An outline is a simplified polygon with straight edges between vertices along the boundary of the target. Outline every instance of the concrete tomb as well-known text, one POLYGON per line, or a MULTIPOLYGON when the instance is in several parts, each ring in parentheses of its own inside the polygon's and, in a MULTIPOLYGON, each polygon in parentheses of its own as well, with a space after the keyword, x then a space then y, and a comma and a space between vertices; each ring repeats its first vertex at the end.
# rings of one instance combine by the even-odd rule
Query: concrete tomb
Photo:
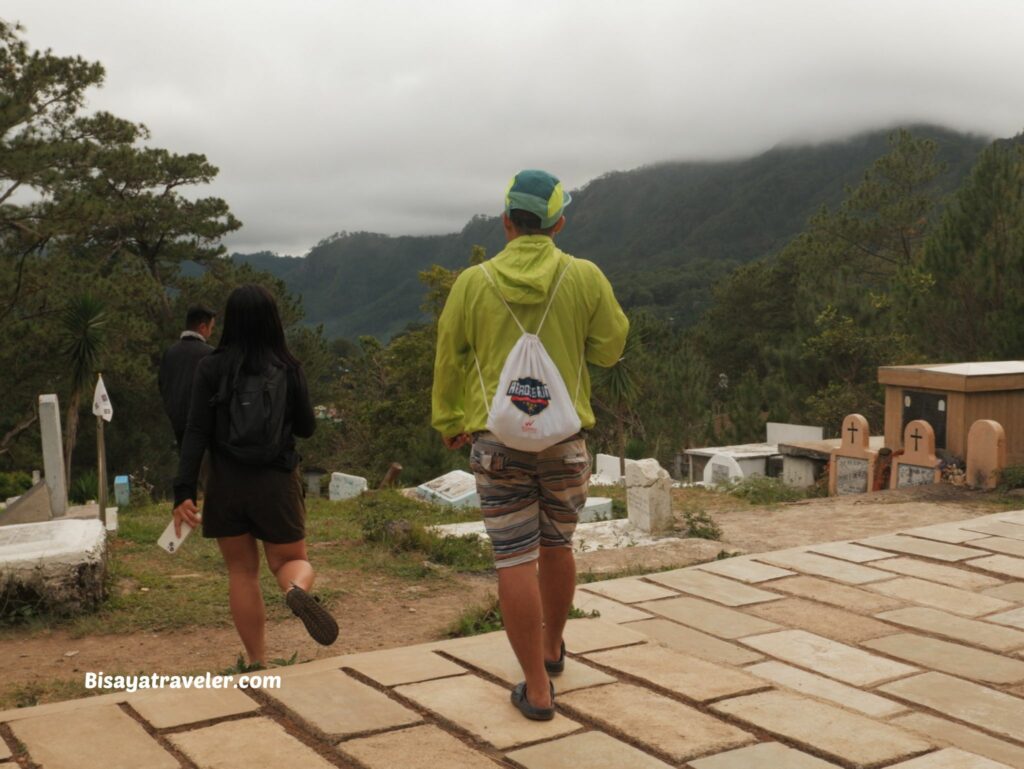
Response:
POLYGON ((433 502, 458 507, 478 507, 480 503, 476 488, 475 478, 472 474, 462 470, 455 470, 419 486, 418 489, 423 497, 433 502))
POLYGON ((0 526, 48 521, 52 518, 51 511, 49 490, 45 482, 39 481, 27 491, 20 496, 8 501, 6 509, 0 510, 0 526))
POLYGON ((329 499, 332 501, 340 501, 356 497, 368 490, 368 483, 365 478, 338 472, 334 472, 331 476, 331 481, 329 487, 329 499))
MULTIPOLYGON (((717 454, 710 459, 704 469, 703 482, 707 485, 719 485, 742 480, 748 476, 740 462, 726 454, 717 454)), ((763 475, 763 462, 759 466, 762 471, 758 472, 756 468, 749 475, 763 475)))
POLYGON ((832 496, 839 496, 866 493, 872 490, 878 451, 870 449, 870 431, 866 418, 859 414, 851 414, 844 419, 841 430, 841 445, 832 452, 829 467, 829 491, 832 496))
MULTIPOLYGON (((623 476, 620 471, 620 460, 619 456, 598 453, 595 457, 594 471, 590 480, 591 485, 599 486, 616 485, 623 483, 623 476)), ((638 460, 626 459, 625 462, 626 468, 638 460)))
POLYGON ((51 510, 53 517, 59 517, 65 515, 68 505, 68 494, 67 490, 59 405, 56 394, 39 395, 39 418, 44 466, 44 475, 46 484, 49 490, 51 510))
POLYGON ((967 442, 967 482, 973 487, 985 489, 993 489, 999 484, 1001 471, 1006 467, 1006 434, 1003 426, 994 420, 980 419, 971 424, 967 442))
POLYGON ((102 522, 97 519, 63 518, 47 522, 13 525, 0 528, 0 592, 6 600, 16 603, 38 603, 57 613, 75 613, 95 608, 102 601, 106 559, 106 533, 102 522))
POLYGON ((672 528, 673 520, 671 509, 671 493, 672 481, 667 471, 654 459, 646 459, 637 461, 626 468, 627 508, 629 522, 641 531, 652 534, 666 532, 672 528))
POLYGON ((903 437, 904 453, 894 456, 890 485, 891 489, 938 483, 940 479, 939 460, 935 453, 935 434, 930 424, 923 420, 913 420, 906 425, 903 437))
POLYGON ((591 522, 612 520, 613 516, 612 499, 601 497, 588 497, 582 510, 580 511, 578 519, 579 523, 587 523, 591 522))

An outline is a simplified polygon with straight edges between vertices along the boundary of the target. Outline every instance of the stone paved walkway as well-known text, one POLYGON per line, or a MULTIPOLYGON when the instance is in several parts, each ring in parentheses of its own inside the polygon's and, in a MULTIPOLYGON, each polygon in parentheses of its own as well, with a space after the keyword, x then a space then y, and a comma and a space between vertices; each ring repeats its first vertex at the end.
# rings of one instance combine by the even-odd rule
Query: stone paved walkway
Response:
POLYGON ((571 620, 565 635, 569 656, 564 675, 556 680, 559 714, 551 723, 528 723, 513 709, 507 693, 520 674, 503 633, 333 658, 281 669, 281 689, 123 693, 0 713, 0 769, 39 767, 43 769, 267 769, 281 767, 389 769, 494 769, 499 766, 527 769, 826 769, 830 767, 897 767, 901 769, 1024 769, 1024 514, 1023 510, 848 542, 738 557, 685 569, 580 586, 577 606, 601 610, 601 619, 571 620))

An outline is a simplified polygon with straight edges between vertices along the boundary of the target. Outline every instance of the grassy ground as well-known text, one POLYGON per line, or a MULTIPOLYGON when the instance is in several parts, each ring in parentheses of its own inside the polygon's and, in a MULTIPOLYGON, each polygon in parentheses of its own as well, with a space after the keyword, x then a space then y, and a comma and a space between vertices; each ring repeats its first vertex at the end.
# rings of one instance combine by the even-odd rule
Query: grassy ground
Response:
MULTIPOLYGON (((119 533, 110 542, 107 600, 96 614, 65 619, 34 611, 32 607, 21 607, 17 614, 0 620, 0 636, 58 627, 66 628, 73 636, 132 633, 202 626, 226 626, 231 622, 223 604, 226 586, 224 565, 215 542, 193 534, 177 554, 169 555, 154 545, 170 518, 170 503, 123 509, 119 516, 119 533), (181 602, 181 583, 187 583, 189 599, 181 602)), ((492 569, 489 545, 480 541, 442 538, 427 531, 426 525, 477 519, 479 512, 427 506, 392 492, 379 492, 343 502, 310 499, 307 506, 307 543, 323 576, 335 571, 380 574, 407 580, 440 580, 453 571, 476 572, 492 569)), ((288 610, 278 601, 267 604, 268 620, 285 619, 288 610)), ((277 590, 273 577, 265 568, 261 576, 264 593, 271 594, 277 590)), ((318 591, 328 601, 336 592, 329 587, 331 580, 321 579, 318 591)))

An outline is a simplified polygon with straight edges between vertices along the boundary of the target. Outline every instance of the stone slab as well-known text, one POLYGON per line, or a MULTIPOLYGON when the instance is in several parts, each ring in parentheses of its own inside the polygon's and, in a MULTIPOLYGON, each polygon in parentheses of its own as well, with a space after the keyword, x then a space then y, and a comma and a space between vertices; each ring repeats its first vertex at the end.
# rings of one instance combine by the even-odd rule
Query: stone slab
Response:
MULTIPOLYGON (((523 671, 504 633, 485 636, 478 643, 457 646, 450 651, 452 656, 513 686, 524 679, 523 671)), ((558 677, 556 689, 560 693, 592 686, 614 682, 616 679, 571 657, 566 657, 564 672, 558 677)))
POLYGON ((622 683, 572 693, 558 699, 559 707, 567 707, 604 727, 628 735, 629 739, 671 759, 675 763, 707 753, 725 750, 755 742, 756 738, 740 729, 688 706, 641 687, 622 683))
POLYGON ((1007 555, 995 555, 969 561, 968 565, 983 570, 1008 576, 1017 579, 1024 579, 1024 559, 1012 557, 1007 555))
POLYGON ((906 711, 906 707, 900 703, 875 695, 818 675, 778 662, 765 662, 745 668, 748 672, 805 695, 828 701, 875 718, 884 718, 906 711))
POLYGON ((1000 762, 1017 769, 1024 769, 1024 747, 1011 744, 963 725, 927 714, 915 712, 895 719, 891 722, 902 728, 916 732, 932 739, 940 744, 950 744, 972 753, 1000 762))
POLYGON ((974 617, 1010 608, 1011 604, 1002 600, 910 577, 902 577, 885 582, 873 584, 869 588, 883 594, 902 599, 910 603, 916 603, 960 615, 974 617))
POLYGON ((769 742, 738 749, 690 762, 688 766, 694 769, 838 769, 838 765, 774 742, 769 742))
POLYGON ((1001 624, 1016 628, 1024 629, 1024 608, 1019 608, 1010 611, 992 615, 985 618, 987 621, 1001 624))
POLYGON ((609 599, 588 590, 578 589, 575 594, 573 604, 576 608, 586 612, 597 611, 601 619, 611 623, 620 623, 631 622, 649 618, 651 615, 636 608, 609 599))
POLYGON ((1 737, 0 739, 0 761, 5 761, 13 756, 11 751, 1 737))
POLYGON ((802 629, 835 640, 846 642, 859 642, 866 639, 880 637, 897 632, 897 628, 875 619, 829 606, 824 606, 803 598, 787 598, 780 601, 749 607, 745 610, 765 619, 793 629, 802 629))
POLYGON ((156 729, 164 729, 257 711, 261 705, 239 689, 190 689, 186 690, 163 690, 132 697, 129 701, 132 708, 156 729))
POLYGON ((918 672, 914 667, 893 661, 832 640, 800 630, 788 630, 761 636, 744 638, 742 642, 770 656, 856 686, 867 687, 918 672))
POLYGON ((610 520, 614 518, 613 505, 613 499, 605 497, 588 497, 583 507, 579 512, 578 523, 585 523, 610 520))
POLYGON ((642 604, 639 606, 651 612, 720 638, 734 639, 749 635, 765 633, 780 629, 778 625, 744 613, 695 598, 681 597, 642 604))
POLYGON ((648 575, 648 579, 676 590, 691 594, 729 606, 740 606, 779 599, 777 594, 758 589, 749 585, 696 569, 682 569, 648 575))
POLYGON ((569 652, 581 654, 588 652, 646 642, 646 636, 635 631, 619 625, 599 619, 574 619, 568 621, 563 632, 563 638, 569 652))
POLYGON ((989 622, 965 618, 935 609, 924 607, 910 607, 875 615, 880 618, 893 623, 920 630, 996 651, 1004 652, 1024 647, 1024 632, 1009 628, 994 625, 989 622))
POLYGON ((864 563, 890 557, 889 553, 849 542, 834 542, 811 546, 805 549, 811 552, 839 559, 857 563, 864 563))
POLYGON ((454 470, 417 487, 423 497, 436 503, 458 507, 478 507, 480 503, 476 488, 475 478, 472 474, 462 470, 454 470))
POLYGON ((865 614, 870 614, 903 606, 905 602, 887 597, 861 589, 837 584, 813 577, 797 576, 765 584, 765 587, 840 608, 865 614))
POLYGON ((797 550, 787 550, 754 556, 757 560, 797 571, 804 574, 825 577, 843 583, 855 585, 870 583, 890 577, 886 572, 837 559, 797 550))
POLYGON ((600 732, 589 732, 518 750, 508 754, 508 758, 527 769, 600 769, 670 769, 669 765, 627 744, 600 732))
MULTIPOLYGON (((286 732, 282 726, 267 718, 260 717, 225 722, 205 728, 168 735, 167 739, 200 767, 214 769, 279 769, 283 767, 301 767, 305 769, 334 769, 327 761, 310 748, 286 732)), ((144 766, 149 769, 148 764, 137 764, 136 769, 144 766)), ((173 765, 176 769, 180 764, 175 760, 173 765)))
POLYGON ((1000 580, 992 577, 952 566, 946 566, 908 557, 889 558, 875 563, 874 567, 906 576, 911 576, 962 589, 976 591, 995 586, 1000 584, 1000 580))
POLYGON ((914 537, 933 540, 953 544, 960 544, 972 541, 981 539, 983 535, 962 528, 962 524, 956 523, 949 523, 945 524, 938 524, 906 530, 902 534, 914 537))
POLYGON ((770 691, 723 701, 711 706, 713 710, 733 717, 854 766, 868 766, 915 755, 932 747, 931 742, 912 735, 902 730, 816 700, 783 691, 770 691))
POLYGON ((143 766, 149 769, 178 769, 180 763, 145 731, 142 726, 116 705, 102 705, 77 713, 74 718, 56 714, 29 718, 9 724, 14 737, 25 746, 33 763, 46 769, 136 769, 143 766))
POLYGON ((690 699, 702 702, 764 688, 765 682, 746 673, 728 668, 654 644, 645 644, 640 646, 623 648, 588 654, 586 658, 597 664, 644 680, 656 686, 682 695, 690 699))
POLYGON ((762 660, 763 655, 738 645, 714 637, 666 619, 656 618, 628 624, 628 627, 647 635, 651 640, 675 650, 713 662, 736 666, 740 666, 762 660))
POLYGON ((1011 769, 1004 764, 995 762, 955 748, 948 748, 911 760, 892 765, 889 769, 1011 769))
POLYGON ((989 732, 1016 739, 1021 737, 1021 725, 1024 721, 1024 700, 978 684, 937 672, 928 672, 920 675, 885 685, 880 690, 885 693, 981 728, 989 732))
POLYGON ((469 747, 461 741, 433 725, 422 725, 340 743, 336 748, 343 754, 358 761, 366 769, 450 769, 498 769, 499 765, 483 754, 469 747))
POLYGON ((580 590, 597 594, 624 603, 635 603, 677 596, 677 592, 637 578, 621 578, 589 583, 580 586, 580 590))
POLYGON ((416 723, 421 720, 419 715, 372 688, 339 671, 330 670, 289 677, 279 689, 264 689, 264 694, 282 705, 311 730, 327 739, 336 740, 349 735, 416 723))
POLYGON ((749 583, 758 583, 794 575, 795 572, 755 561, 749 558, 734 557, 699 565, 697 569, 749 583))
POLYGON ((1024 661, 1015 660, 990 652, 955 643, 914 634, 898 634, 865 642, 864 646, 894 657, 928 668, 979 681, 1000 684, 1012 684, 1024 681, 1024 661))
POLYGON ((991 518, 998 520, 1022 524, 1024 524, 1024 510, 1019 510, 1015 511, 1012 511, 994 514, 991 518))
POLYGON ((984 555, 985 553, 974 548, 900 535, 883 535, 860 540, 858 542, 869 547, 920 556, 936 560, 948 562, 957 562, 984 555))
POLYGON ((523 717, 511 702, 509 688, 499 686, 471 675, 406 685, 396 688, 396 692, 481 740, 501 750, 518 745, 553 738, 576 731, 580 725, 557 712, 553 720, 544 722, 529 721, 523 717))
POLYGON ((390 687, 406 683, 412 683, 466 673, 464 668, 438 655, 428 648, 420 647, 407 647, 354 654, 343 658, 344 666, 355 670, 382 685, 390 687))
POLYGON ((1024 525, 1014 523, 1005 521, 993 520, 986 520, 975 523, 965 523, 961 525, 964 529, 982 534, 1003 538, 1014 539, 1020 541, 1024 540, 1024 525))
MULTIPOLYGON (((368 490, 368 482, 366 478, 335 471, 331 476, 328 493, 330 501, 341 501, 352 498, 357 497, 368 490)), ((315 481, 319 485, 319 478, 315 481)))
POLYGON ((1024 582, 1012 582, 982 591, 984 595, 1009 601, 1016 603, 1024 603, 1024 582))
POLYGON ((1024 557, 1024 541, 1014 539, 998 537, 985 537, 987 538, 971 541, 972 547, 983 548, 986 550, 1003 554, 1024 557))

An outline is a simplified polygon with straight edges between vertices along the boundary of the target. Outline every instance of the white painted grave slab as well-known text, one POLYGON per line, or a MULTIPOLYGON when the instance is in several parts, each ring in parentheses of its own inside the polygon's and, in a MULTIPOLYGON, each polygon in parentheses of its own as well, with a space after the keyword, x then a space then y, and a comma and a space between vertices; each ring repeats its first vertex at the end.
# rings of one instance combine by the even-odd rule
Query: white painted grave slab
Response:
POLYGON ((612 499, 603 497, 588 497, 583 509, 579 512, 579 523, 585 523, 611 520, 613 516, 612 499))
POLYGON ((784 443, 818 442, 824 439, 823 427, 770 422, 766 425, 766 443, 776 445, 784 443))
POLYGON ((720 485, 742 480, 746 476, 742 467, 733 457, 721 453, 712 457, 705 467, 703 480, 706 485, 720 485))
POLYGON ((334 472, 331 477, 331 481, 329 487, 329 499, 332 501, 340 501, 358 496, 362 493, 368 490, 368 483, 365 478, 338 472, 334 472))
POLYGON ((478 507, 480 503, 476 488, 476 481, 472 474, 462 470, 455 470, 419 486, 419 490, 426 499, 437 503, 459 507, 478 507))
POLYGON ((0 582, 10 580, 36 594, 47 606, 74 609, 97 605, 101 599, 106 557, 106 533, 102 522, 97 519, 62 518, 58 520, 36 523, 12 525, 0 528, 0 582))
POLYGON ((67 512, 68 501, 59 404, 56 394, 39 395, 39 418, 44 466, 44 477, 50 493, 51 511, 54 517, 62 516, 67 512))
MULTIPOLYGON (((617 456, 599 453, 595 457, 594 471, 589 484, 597 486, 620 485, 623 481, 623 477, 620 471, 620 458, 617 456)), ((626 459, 625 463, 627 467, 634 463, 638 460, 626 459)))

